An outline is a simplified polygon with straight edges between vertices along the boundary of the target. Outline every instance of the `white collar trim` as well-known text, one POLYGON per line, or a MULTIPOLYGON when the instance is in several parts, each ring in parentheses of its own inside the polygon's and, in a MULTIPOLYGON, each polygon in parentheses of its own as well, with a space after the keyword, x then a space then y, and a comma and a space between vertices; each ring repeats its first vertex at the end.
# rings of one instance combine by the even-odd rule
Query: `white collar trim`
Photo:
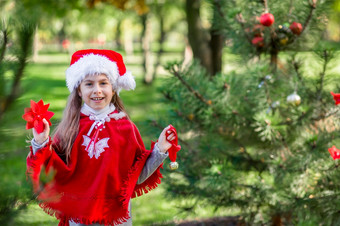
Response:
POLYGON ((123 112, 115 113, 113 113, 116 109, 114 105, 111 103, 104 108, 98 111, 90 107, 85 103, 84 103, 81 109, 81 113, 85 114, 85 115, 89 116, 90 119, 96 121, 102 121, 103 123, 110 120, 110 118, 112 118, 116 120, 118 120, 125 117, 127 115, 123 112))

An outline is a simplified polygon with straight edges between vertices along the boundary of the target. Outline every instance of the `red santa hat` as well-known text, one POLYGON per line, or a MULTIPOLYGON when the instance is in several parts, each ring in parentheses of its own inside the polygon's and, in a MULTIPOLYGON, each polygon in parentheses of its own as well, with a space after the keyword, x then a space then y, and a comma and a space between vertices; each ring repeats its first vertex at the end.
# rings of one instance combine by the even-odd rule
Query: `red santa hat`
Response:
POLYGON ((80 50, 75 52, 72 56, 71 62, 69 67, 66 71, 66 80, 67 86, 70 92, 71 92, 78 87, 83 79, 88 75, 102 74, 106 74, 114 89, 118 92, 122 89, 129 90, 134 89, 136 85, 134 78, 129 70, 127 71, 124 63, 121 54, 111 50, 97 49, 87 49, 85 50, 80 50))

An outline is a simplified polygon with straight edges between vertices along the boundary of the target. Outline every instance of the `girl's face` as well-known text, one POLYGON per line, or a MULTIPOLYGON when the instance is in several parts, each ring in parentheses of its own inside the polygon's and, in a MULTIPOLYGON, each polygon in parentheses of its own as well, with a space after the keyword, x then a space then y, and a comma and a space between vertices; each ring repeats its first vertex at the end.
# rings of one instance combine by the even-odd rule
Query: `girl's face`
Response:
POLYGON ((105 74, 102 74, 98 75, 94 75, 85 77, 85 78, 81 83, 79 87, 79 95, 86 104, 90 107, 95 110, 100 110, 106 107, 110 103, 114 93, 112 86, 112 85, 109 80, 105 74))

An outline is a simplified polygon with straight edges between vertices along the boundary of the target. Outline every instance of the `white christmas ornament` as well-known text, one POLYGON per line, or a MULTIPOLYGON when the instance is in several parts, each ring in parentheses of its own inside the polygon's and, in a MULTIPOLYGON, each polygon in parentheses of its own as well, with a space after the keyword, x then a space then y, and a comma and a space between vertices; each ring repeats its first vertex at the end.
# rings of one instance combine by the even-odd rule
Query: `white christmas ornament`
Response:
POLYGON ((176 162, 170 162, 169 167, 171 170, 175 170, 179 168, 179 164, 176 162))
POLYGON ((287 101, 288 103, 296 106, 300 105, 301 101, 301 97, 295 92, 293 93, 287 97, 287 101))

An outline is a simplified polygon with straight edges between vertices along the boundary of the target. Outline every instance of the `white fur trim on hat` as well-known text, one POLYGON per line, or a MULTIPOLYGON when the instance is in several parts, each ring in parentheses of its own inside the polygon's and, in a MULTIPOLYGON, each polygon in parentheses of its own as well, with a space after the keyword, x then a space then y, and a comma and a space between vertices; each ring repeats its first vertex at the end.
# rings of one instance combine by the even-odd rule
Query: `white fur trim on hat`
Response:
POLYGON ((130 71, 126 71, 126 73, 122 76, 119 77, 117 83, 118 87, 127 90, 134 90, 136 86, 135 80, 130 71))
POLYGON ((136 85, 133 77, 131 73, 127 71, 124 76, 120 76, 118 68, 116 63, 110 60, 107 57, 91 53, 82 57, 77 61, 70 66, 66 71, 66 80, 67 86, 70 92, 71 92, 78 87, 83 79, 88 75, 106 74, 106 75, 111 83, 114 90, 118 90, 123 89, 129 90, 134 89, 136 85))

